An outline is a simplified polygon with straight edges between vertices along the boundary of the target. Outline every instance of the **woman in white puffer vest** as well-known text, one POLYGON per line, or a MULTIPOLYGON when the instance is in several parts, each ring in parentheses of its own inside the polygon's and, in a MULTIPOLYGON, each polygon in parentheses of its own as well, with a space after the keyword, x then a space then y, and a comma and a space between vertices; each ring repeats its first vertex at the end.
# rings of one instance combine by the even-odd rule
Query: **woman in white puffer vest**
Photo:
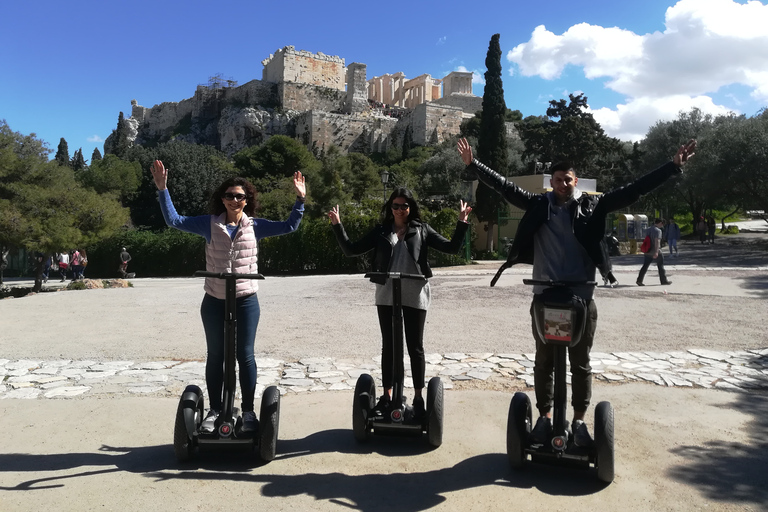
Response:
MULTIPOLYGON (((162 213, 168 226, 206 237, 206 270, 213 272, 258 273, 258 239, 290 233, 297 229, 303 216, 306 192, 305 179, 299 171, 294 174, 294 187, 298 198, 287 221, 272 221, 254 217, 257 191, 250 182, 243 178, 231 178, 222 183, 212 195, 210 203, 211 215, 189 217, 178 215, 172 203, 167 187, 168 171, 160 160, 154 160, 151 170, 158 192, 162 213)), ((257 372, 254 354, 255 337, 260 315, 256 280, 238 280, 236 288, 238 328, 237 333, 237 357, 242 398, 243 431, 255 431, 257 427, 254 400, 257 372)), ((222 280, 206 279, 204 288, 206 292, 201 305, 201 314, 207 342, 206 380, 211 408, 201 426, 202 431, 212 432, 222 404, 224 353, 224 322, 225 286, 222 280)))

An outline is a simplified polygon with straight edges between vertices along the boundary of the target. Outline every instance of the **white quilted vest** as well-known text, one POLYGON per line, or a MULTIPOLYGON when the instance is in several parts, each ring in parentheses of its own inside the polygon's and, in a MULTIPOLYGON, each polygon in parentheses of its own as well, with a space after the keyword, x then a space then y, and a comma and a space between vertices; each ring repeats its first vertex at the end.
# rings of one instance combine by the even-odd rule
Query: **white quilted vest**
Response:
MULTIPOLYGON (((246 215, 242 216, 238 231, 232 240, 226 227, 226 211, 218 216, 211 215, 211 241, 206 246, 206 270, 212 272, 253 273, 258 273, 257 261, 258 257, 258 249, 252 219, 246 215)), ((225 281, 221 279, 206 278, 204 288, 207 293, 218 299, 225 299, 225 281)), ((237 280, 236 289, 236 296, 240 297, 255 293, 258 289, 257 280, 247 279, 237 280)))

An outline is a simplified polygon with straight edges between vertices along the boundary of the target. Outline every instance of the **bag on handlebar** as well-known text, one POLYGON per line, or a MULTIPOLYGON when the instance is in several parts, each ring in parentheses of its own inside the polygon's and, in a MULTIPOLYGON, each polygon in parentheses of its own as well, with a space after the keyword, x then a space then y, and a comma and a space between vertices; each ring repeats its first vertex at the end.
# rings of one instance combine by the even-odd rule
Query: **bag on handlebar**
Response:
POLYGON ((574 294, 571 289, 560 287, 546 288, 541 294, 534 295, 533 306, 535 326, 539 339, 546 343, 556 343, 573 347, 579 343, 585 329, 588 311, 587 302, 582 298, 574 294), (559 325, 552 325, 552 319, 546 317, 547 312, 551 315, 555 311, 561 315, 565 315, 565 319, 559 318, 559 325))

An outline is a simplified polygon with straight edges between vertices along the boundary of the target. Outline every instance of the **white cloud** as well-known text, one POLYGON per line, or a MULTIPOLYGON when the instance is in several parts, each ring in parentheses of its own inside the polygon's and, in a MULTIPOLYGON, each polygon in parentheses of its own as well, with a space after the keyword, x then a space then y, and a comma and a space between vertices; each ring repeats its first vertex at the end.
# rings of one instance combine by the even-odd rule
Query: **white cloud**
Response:
MULTIPOLYGON (((477 70, 472 70, 472 83, 475 84, 485 85, 484 75, 477 70)), ((455 71, 463 72, 467 72, 471 71, 464 66, 457 66, 455 71)))
POLYGON ((445 36, 439 38, 436 44, 439 46, 445 44, 447 37, 445 36))
POLYGON ((104 142, 104 139, 97 135, 94 135, 87 138, 88 143, 89 142, 95 143, 104 142))
POLYGON ((531 39, 508 52, 507 59, 516 65, 523 76, 538 76, 550 80, 559 78, 567 65, 580 66, 588 79, 605 79, 604 86, 626 97, 626 102, 613 108, 602 108, 594 111, 594 115, 610 135, 622 138, 631 135, 635 139, 642 136, 655 121, 672 119, 682 110, 697 106, 707 113, 719 114, 729 110, 714 103, 711 96, 724 86, 740 84, 750 89, 752 98, 759 101, 768 101, 768 18, 768 6, 753 0, 742 4, 732 0, 681 0, 665 12, 665 31, 641 35, 619 28, 607 28, 584 23, 573 26, 559 36, 540 26, 533 31, 531 39))

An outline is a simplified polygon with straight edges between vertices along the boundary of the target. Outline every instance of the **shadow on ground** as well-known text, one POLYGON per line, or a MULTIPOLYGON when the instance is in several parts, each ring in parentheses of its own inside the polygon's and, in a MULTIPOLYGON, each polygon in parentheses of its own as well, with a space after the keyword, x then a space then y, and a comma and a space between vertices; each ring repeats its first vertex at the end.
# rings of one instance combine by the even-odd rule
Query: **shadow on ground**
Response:
MULTIPOLYGON (((764 389, 747 392, 737 391, 733 393, 732 409, 753 415, 747 426, 750 439, 749 443, 733 442, 726 439, 709 442, 701 446, 684 445, 675 448, 671 451, 684 459, 683 463, 670 469, 668 474, 676 480, 693 486, 714 502, 723 501, 756 504, 764 510, 768 507, 768 487, 765 482, 768 471, 768 392, 764 389)), ((764 356, 753 362, 754 369, 764 370, 768 366, 768 356, 764 356)))

